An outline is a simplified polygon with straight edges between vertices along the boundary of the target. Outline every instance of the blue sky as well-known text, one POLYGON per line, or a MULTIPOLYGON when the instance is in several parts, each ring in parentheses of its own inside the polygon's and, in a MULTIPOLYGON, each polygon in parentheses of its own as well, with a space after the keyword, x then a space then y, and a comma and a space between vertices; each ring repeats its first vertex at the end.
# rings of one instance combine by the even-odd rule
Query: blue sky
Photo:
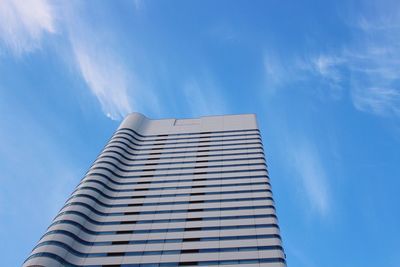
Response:
POLYGON ((256 113, 261 127, 288 265, 302 267, 355 267, 400 267, 400 170, 400 2, 383 0, 355 1, 91 1, 2 0, 0 4, 0 182, 0 246, 2 266, 18 266, 24 260, 123 118, 129 112, 138 111, 151 118, 190 117, 217 114, 256 113))

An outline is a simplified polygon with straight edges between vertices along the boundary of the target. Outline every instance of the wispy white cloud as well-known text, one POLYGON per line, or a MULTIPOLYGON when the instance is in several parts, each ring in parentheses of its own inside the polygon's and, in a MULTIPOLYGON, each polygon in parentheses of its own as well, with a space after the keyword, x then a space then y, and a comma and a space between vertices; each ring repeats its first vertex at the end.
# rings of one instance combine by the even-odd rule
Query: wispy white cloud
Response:
POLYGON ((345 59, 341 57, 328 55, 320 55, 312 59, 312 65, 317 74, 318 74, 325 78, 330 82, 336 83, 340 82, 343 78, 340 74, 337 68, 339 66, 344 63, 345 63, 345 59))
MULTIPOLYGON (((153 73, 147 75, 142 66, 141 71, 142 76, 137 73, 136 62, 126 60, 117 44, 124 43, 113 29, 102 26, 94 25, 83 12, 87 7, 83 4, 79 5, 72 3, 68 5, 69 12, 64 18, 64 24, 67 30, 68 40, 71 46, 71 51, 75 66, 90 91, 98 100, 105 115, 114 120, 120 120, 129 113, 135 111, 144 112, 155 115, 160 113, 163 108, 161 104, 159 95, 155 93, 153 83, 153 73)), ((136 12, 141 12, 145 7, 145 3, 141 1, 134 2, 136 12)))
MULTIPOLYGON (((41 47, 44 33, 55 33, 55 21, 57 21, 57 26, 60 37, 58 41, 63 40, 63 49, 56 49, 60 56, 65 59, 82 79, 92 94, 98 101, 105 116, 117 121, 132 111, 144 111, 154 114, 160 113, 163 108, 152 88, 152 81, 144 80, 135 72, 134 63, 125 61, 116 45, 118 37, 110 28, 109 32, 104 26, 93 25, 93 22, 87 14, 88 10, 85 3, 72 1, 60 3, 58 7, 52 2, 44 0, 8 1, 3 0, 0 7, 0 37, 6 45, 10 49, 17 55, 41 47)), ((181 94, 186 100, 187 106, 193 115, 200 115, 217 113, 224 114, 227 110, 224 99, 220 96, 218 87, 210 77, 205 75, 193 78, 182 77, 178 84, 183 84, 181 94)), ((134 1, 135 12, 140 12, 144 7, 144 1, 134 1)), ((146 75, 150 76, 154 79, 154 75, 146 75)))
POLYGON ((66 33, 66 38, 69 43, 71 48, 70 53, 71 53, 72 63, 92 94, 97 98, 105 115, 114 120, 118 120, 122 118, 127 114, 133 111, 134 107, 132 95, 136 86, 135 74, 133 70, 127 71, 128 68, 122 60, 117 47, 108 39, 116 37, 104 27, 97 27, 85 16, 86 8, 84 4, 79 5, 73 2, 66 4, 65 8, 66 12, 62 17, 66 33))
POLYGON ((0 38, 4 45, 12 51, 16 55, 20 55, 24 53, 32 51, 40 47, 41 40, 45 34, 52 34, 56 32, 55 23, 56 17, 55 19, 53 9, 48 0, 2 0, 0 3, 0 38))
POLYGON ((400 25, 400 17, 393 21, 379 20, 375 23, 371 20, 361 19, 357 27, 353 29, 358 41, 351 42, 339 50, 331 52, 306 55, 301 58, 292 59, 288 67, 283 67, 281 62, 272 60, 266 61, 264 58, 264 66, 267 79, 267 87, 285 85, 289 83, 302 83, 310 85, 315 88, 321 87, 331 89, 326 92, 338 99, 342 96, 341 92, 348 89, 355 108, 361 111, 383 116, 400 116, 399 108, 400 80, 400 38, 400 27, 395 25, 400 25))
POLYGON ((306 84, 317 81, 317 84, 314 84, 314 90, 320 90, 321 88, 330 95, 336 98, 340 95, 341 90, 340 86, 344 78, 342 72, 338 67, 344 63, 345 58, 334 55, 327 55, 321 54, 317 56, 300 56, 292 58, 284 57, 275 52, 264 53, 264 78, 266 91, 270 93, 277 93, 279 89, 284 89, 294 84, 299 85, 306 84))
POLYGON ((300 180, 301 185, 304 192, 308 199, 309 205, 321 215, 326 216, 330 210, 330 193, 327 174, 322 163, 317 149, 310 142, 302 141, 304 142, 299 142, 295 145, 291 147, 288 153, 291 155, 291 160, 293 160, 293 164, 300 180))
POLYGON ((400 63, 400 16, 389 16, 385 15, 369 18, 361 17, 353 29, 356 41, 349 43, 341 50, 322 56, 325 58, 334 60, 328 60, 326 64, 321 64, 322 68, 318 68, 320 77, 330 77, 329 82, 338 86, 343 87, 342 80, 347 80, 347 86, 350 91, 351 98, 356 109, 382 116, 400 116, 399 108, 400 82, 400 70, 398 67, 400 63))
POLYGON ((110 118, 116 120, 120 119, 133 110, 128 89, 128 75, 125 70, 125 69, 113 56, 111 52, 103 48, 98 48, 82 39, 76 40, 72 39, 73 55, 76 61, 77 67, 88 87, 101 104, 104 113, 110 118))
POLYGON ((341 99, 345 95, 349 95, 355 108, 361 111, 383 116, 400 116, 397 106, 399 105, 398 95, 400 94, 400 51, 400 13, 394 11, 400 9, 400 3, 394 6, 385 7, 372 13, 369 17, 361 16, 356 19, 356 23, 349 25, 353 38, 348 42, 343 44, 337 49, 332 49, 327 52, 319 51, 306 53, 293 58, 286 58, 282 60, 276 60, 276 57, 264 57, 264 65, 267 91, 271 91, 270 87, 281 87, 296 83, 294 87, 299 88, 303 86, 317 90, 322 87, 330 90, 322 90, 337 99, 341 99), (343 94, 346 90, 349 94, 343 94))
MULTIPOLYGON (((85 14, 80 10, 82 5, 72 1, 63 3, 57 8, 54 3, 44 0, 32 0, 16 1, 2 0, 0 4, 0 39, 7 49, 11 50, 15 55, 19 56, 27 52, 41 48, 44 34, 56 33, 55 23, 57 20, 60 35, 70 49, 56 50, 69 55, 60 54, 61 57, 72 59, 74 67, 82 78, 91 92, 98 100, 104 113, 111 119, 119 119, 133 110, 134 106, 131 95, 138 85, 138 80, 131 69, 128 73, 127 68, 119 58, 118 50, 107 42, 106 36, 97 28, 87 23, 85 14)), ((136 94, 141 94, 138 89, 136 94)), ((134 4, 139 5, 140 1, 134 4)))
POLYGON ((365 111, 380 115, 387 116, 389 115, 400 116, 400 70, 398 67, 400 63, 400 16, 386 16, 386 14, 372 19, 361 18, 358 23, 362 42, 355 44, 353 51, 347 53, 351 63, 349 67, 352 74, 352 99, 355 107, 361 111, 365 111))
POLYGON ((362 111, 370 112, 381 115, 394 114, 392 115, 400 116, 400 91, 392 88, 386 88, 373 87, 369 88, 364 88, 357 90, 358 89, 353 90, 352 98, 356 108, 362 111))

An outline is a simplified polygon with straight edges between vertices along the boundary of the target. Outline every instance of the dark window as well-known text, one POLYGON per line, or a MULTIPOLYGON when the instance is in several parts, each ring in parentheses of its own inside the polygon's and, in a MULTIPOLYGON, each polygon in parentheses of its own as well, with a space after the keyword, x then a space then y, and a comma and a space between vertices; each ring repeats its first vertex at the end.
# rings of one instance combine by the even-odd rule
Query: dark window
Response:
POLYGON ((136 224, 136 221, 121 221, 120 224, 136 224))
POLYGON ((131 230, 126 230, 122 231, 116 231, 116 234, 131 234, 134 232, 131 230))
POLYGON ((200 227, 195 227, 191 228, 185 228, 184 231, 200 231, 203 229, 200 227))
POLYGON ((114 257, 119 256, 123 256, 126 254, 123 252, 111 252, 107 253, 107 256, 114 257))
POLYGON ((179 266, 194 266, 198 265, 198 262, 192 262, 194 261, 190 262, 181 262, 180 261, 179 266))
POLYGON ((186 221, 202 221, 202 218, 187 218, 186 221))
POLYGON ((190 249, 186 250, 182 250, 181 252, 182 254, 189 253, 199 253, 199 250, 197 249, 190 249))

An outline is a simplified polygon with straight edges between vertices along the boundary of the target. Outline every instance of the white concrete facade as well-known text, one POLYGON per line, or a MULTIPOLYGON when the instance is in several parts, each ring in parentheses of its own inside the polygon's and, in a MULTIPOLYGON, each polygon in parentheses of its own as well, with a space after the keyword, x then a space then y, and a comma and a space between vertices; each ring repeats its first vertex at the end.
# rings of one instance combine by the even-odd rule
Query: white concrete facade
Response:
POLYGON ((285 257, 282 247, 262 144, 255 115, 251 114, 203 117, 196 119, 174 119, 150 120, 138 112, 127 116, 66 203, 22 266, 100 266, 117 267, 218 266, 261 266, 280 267, 285 266, 285 257))

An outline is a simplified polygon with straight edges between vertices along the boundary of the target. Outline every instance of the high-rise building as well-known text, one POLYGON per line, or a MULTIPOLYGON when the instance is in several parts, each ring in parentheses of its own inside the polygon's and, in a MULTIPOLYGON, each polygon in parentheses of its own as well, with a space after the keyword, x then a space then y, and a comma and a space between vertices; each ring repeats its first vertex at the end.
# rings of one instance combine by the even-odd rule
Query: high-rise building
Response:
POLYGON ((203 117, 195 119, 173 119, 151 120, 138 113, 134 113, 127 116, 40 240, 22 266, 119 266, 123 267, 188 266, 261 266, 280 267, 285 266, 285 257, 282 247, 261 138, 254 114, 203 117))

